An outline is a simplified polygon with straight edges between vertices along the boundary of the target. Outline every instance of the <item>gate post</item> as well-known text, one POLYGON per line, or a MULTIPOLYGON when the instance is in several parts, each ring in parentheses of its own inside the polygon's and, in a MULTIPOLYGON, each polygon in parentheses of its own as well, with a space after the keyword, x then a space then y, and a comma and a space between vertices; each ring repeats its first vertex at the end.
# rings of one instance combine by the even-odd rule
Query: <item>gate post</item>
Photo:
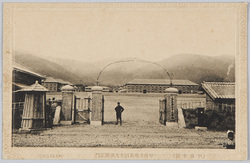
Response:
POLYGON ((103 104, 102 99, 102 87, 98 86, 94 86, 93 88, 92 86, 92 110, 91 114, 90 125, 102 125, 102 102, 103 104))
POLYGON ((166 115, 167 113, 166 120, 166 126, 177 127, 178 127, 178 117, 177 100, 177 96, 178 90, 176 88, 170 87, 165 90, 166 94, 165 93, 166 105, 166 115))
POLYGON ((61 90, 62 90, 62 107, 61 122, 59 122, 63 125, 71 125, 72 123, 72 118, 73 96, 73 87, 69 85, 65 85, 67 86, 63 86, 61 90))

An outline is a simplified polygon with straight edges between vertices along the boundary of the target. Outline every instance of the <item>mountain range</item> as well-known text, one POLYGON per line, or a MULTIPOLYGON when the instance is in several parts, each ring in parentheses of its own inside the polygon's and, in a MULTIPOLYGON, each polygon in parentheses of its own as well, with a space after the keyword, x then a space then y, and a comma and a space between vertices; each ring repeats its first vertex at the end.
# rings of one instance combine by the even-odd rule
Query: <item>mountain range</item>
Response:
POLYGON ((204 81, 235 81, 235 57, 230 55, 212 56, 208 56, 192 54, 181 54, 172 56, 153 63, 145 62, 141 62, 141 59, 130 62, 126 62, 126 60, 115 63, 118 60, 110 58, 102 61, 92 62, 83 61, 75 59, 66 59, 55 57, 40 57, 29 54, 16 53, 15 60, 20 63, 39 73, 44 75, 69 81, 75 84, 94 85, 99 74, 102 72, 99 78, 100 85, 122 85, 131 80, 137 78, 161 79, 168 78, 167 71, 173 79, 186 79, 199 84, 204 81), (107 67, 104 67, 110 63, 114 63, 107 67))

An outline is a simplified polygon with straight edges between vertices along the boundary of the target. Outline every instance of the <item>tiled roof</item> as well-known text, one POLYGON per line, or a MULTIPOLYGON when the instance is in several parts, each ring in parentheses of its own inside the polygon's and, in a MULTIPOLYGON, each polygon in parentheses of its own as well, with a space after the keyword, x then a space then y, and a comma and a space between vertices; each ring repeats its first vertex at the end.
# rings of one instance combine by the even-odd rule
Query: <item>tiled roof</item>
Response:
POLYGON ((234 99, 235 97, 235 83, 233 82, 203 82, 201 85, 201 86, 209 95, 212 99, 234 99))
POLYGON ((51 77, 46 77, 45 81, 43 82, 50 82, 59 83, 59 81, 58 80, 51 77))
POLYGON ((31 86, 24 87, 23 89, 19 90, 20 91, 31 92, 29 91, 42 92, 47 92, 48 90, 44 87, 37 82, 39 81, 36 81, 36 83, 31 85, 31 86))
POLYGON ((58 81, 57 82, 61 83, 62 84, 67 84, 67 82, 61 79, 54 79, 58 81))
POLYGON ((33 71, 25 66, 22 65, 14 61, 13 62, 13 70, 19 71, 24 73, 32 75, 37 77, 44 78, 46 77, 42 75, 33 71))
POLYGON ((73 85, 71 82, 67 81, 64 82, 69 85, 73 85))
MULTIPOLYGON (((88 86, 84 88, 87 89, 93 89, 91 88, 96 86, 88 86)), ((106 88, 110 88, 105 86, 100 86, 100 87, 108 89, 106 88)))
POLYGON ((29 86, 21 83, 20 83, 12 82, 12 84, 21 88, 22 88, 29 86))
POLYGON ((46 80, 44 82, 58 83, 64 84, 73 85, 72 83, 65 81, 61 79, 57 79, 50 77, 46 77, 46 80))
MULTIPOLYGON (((159 85, 157 84, 166 85, 170 85, 170 80, 168 79, 135 79, 126 83, 129 84, 148 84, 159 85)), ((172 83, 175 85, 190 85, 197 86, 199 85, 195 83, 188 80, 172 80, 172 83)))

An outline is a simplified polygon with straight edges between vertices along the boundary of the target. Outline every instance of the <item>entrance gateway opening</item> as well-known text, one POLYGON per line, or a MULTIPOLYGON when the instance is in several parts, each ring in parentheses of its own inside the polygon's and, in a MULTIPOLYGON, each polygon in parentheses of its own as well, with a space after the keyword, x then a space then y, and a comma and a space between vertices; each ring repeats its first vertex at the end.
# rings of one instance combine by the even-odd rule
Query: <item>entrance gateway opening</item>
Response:
MULTIPOLYGON (((115 107, 117 106, 117 102, 120 102, 121 106, 125 109, 122 115, 123 124, 130 124, 132 125, 145 124, 149 125, 160 124, 172 126, 185 126, 185 122, 183 114, 182 108, 198 108, 196 107, 205 108, 206 98, 201 98, 197 96, 186 96, 178 93, 177 89, 172 87, 172 80, 170 75, 163 66, 153 62, 133 58, 115 62, 109 64, 102 69, 97 78, 97 86, 92 87, 92 91, 88 94, 83 96, 76 93, 78 92, 73 92, 73 87, 67 85, 62 88, 62 98, 61 119, 60 124, 86 123, 90 123, 92 125, 101 125, 116 122, 115 107), (122 93, 110 93, 102 92, 103 88, 99 86, 100 82, 99 80, 102 73, 107 67, 117 63, 128 62, 136 62, 134 61, 144 62, 154 64, 160 66, 166 73, 171 80, 170 87, 166 89, 167 93, 157 95, 148 93, 145 89, 142 93, 138 94, 122 93)), ((199 120, 199 124, 202 125, 202 120, 199 120)), ((199 108, 199 114, 202 114, 199 108)))
POLYGON ((70 88, 70 86, 66 86, 62 88, 62 100, 63 98, 62 107, 62 117, 61 122, 62 124, 85 123, 89 123, 92 125, 101 125, 111 123, 115 123, 116 121, 115 108, 118 101, 125 110, 122 114, 122 119, 124 123, 129 122, 136 124, 141 123, 154 123, 159 125, 159 116, 157 111, 159 107, 159 100, 160 96, 150 96, 145 89, 143 90, 144 96, 133 96, 130 94, 115 94, 102 92, 102 87, 99 86, 100 82, 99 80, 101 76, 103 71, 108 67, 114 64, 122 63, 127 62, 141 62, 153 64, 158 66, 162 68, 170 78, 170 75, 163 66, 153 62, 139 59, 135 58, 126 59, 111 63, 104 67, 100 72, 97 78, 96 86, 92 87, 92 91, 87 97, 79 96, 75 93, 73 93, 73 88, 70 88))
POLYGON ((168 126, 177 127, 186 127, 184 118, 183 109, 197 109, 198 113, 198 126, 204 126, 204 114, 206 102, 206 97, 199 95, 192 95, 178 94, 178 90, 174 87, 166 89, 166 93, 164 95, 144 94, 129 94, 106 93, 102 92, 102 88, 99 86, 94 86, 90 96, 86 98, 80 98, 73 94, 73 91, 63 89, 62 115, 61 124, 83 123, 87 122, 93 125, 114 124, 116 121, 115 108, 118 101, 125 110, 122 114, 123 125, 140 126, 144 125, 147 126, 153 126, 161 124, 168 126))
MULTIPOLYGON (((116 121, 115 109, 117 102, 121 103, 125 110, 122 115, 123 124, 127 124, 136 125, 141 124, 154 125, 164 124, 162 125, 170 126, 185 127, 185 122, 182 108, 198 108, 196 107, 204 108, 206 103, 205 98, 201 98, 198 96, 193 96, 191 97, 178 94, 180 92, 177 89, 172 87, 172 78, 163 66, 156 63, 135 58, 127 59, 111 63, 104 67, 100 72, 97 78, 97 86, 92 87, 92 96, 84 99, 77 99, 75 106, 75 118, 75 122, 87 121, 93 125, 114 124, 116 121), (116 94, 102 92, 102 87, 100 87, 100 78, 104 70, 111 65, 126 62, 134 62, 136 61, 150 63, 161 67, 165 71, 171 82, 170 87, 166 89, 166 93, 164 95, 160 94, 156 95, 148 94, 146 90, 142 90, 143 94, 120 94, 114 93, 116 94)), ((199 124, 203 123, 199 121, 199 124)))
MULTIPOLYGON (((117 101, 118 102, 120 102, 122 107, 126 110, 122 113, 122 118, 123 124, 140 124, 144 123, 149 124, 155 124, 159 125, 159 115, 157 111, 159 108, 159 98, 162 98, 162 94, 155 95, 153 96, 149 94, 146 93, 148 93, 146 89, 142 90, 142 94, 134 94, 134 95, 130 93, 129 94, 125 93, 119 94, 115 93, 115 94, 102 92, 105 98, 105 103, 103 102, 102 118, 105 118, 103 119, 102 120, 103 124, 106 123, 110 124, 111 123, 115 123, 116 121, 116 115, 115 109, 117 101), (105 111, 105 115, 104 117, 104 113, 105 111)), ((96 83, 98 87, 100 84, 101 86, 100 81, 101 76, 105 69, 112 65, 117 64, 129 62, 140 62, 152 64, 157 66, 164 70, 164 71, 170 80, 170 86, 172 86, 172 79, 170 75, 165 68, 161 65, 157 63, 149 61, 136 58, 129 58, 121 60, 114 62, 113 62, 107 65, 102 69, 97 77, 96 83)))

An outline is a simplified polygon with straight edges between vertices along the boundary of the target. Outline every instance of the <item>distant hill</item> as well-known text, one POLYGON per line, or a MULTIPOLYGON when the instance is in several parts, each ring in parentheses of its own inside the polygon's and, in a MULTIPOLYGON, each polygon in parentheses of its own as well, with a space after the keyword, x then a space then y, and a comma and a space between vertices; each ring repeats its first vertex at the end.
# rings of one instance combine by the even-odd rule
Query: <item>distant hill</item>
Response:
POLYGON ((71 72, 68 68, 68 67, 57 64, 53 62, 36 56, 29 54, 19 54, 15 55, 15 60, 19 63, 28 67, 36 72, 40 73, 41 74, 55 78, 59 78, 63 80, 72 82, 73 83, 81 83, 83 79, 79 76, 78 75, 71 72))
MULTIPOLYGON (((227 55, 215 56, 206 56, 200 55, 186 54, 183 54, 179 55, 173 56, 167 59, 165 59, 159 62, 159 64, 163 65, 167 70, 168 71, 173 74, 173 78, 178 79, 187 79, 199 84, 203 81, 235 81, 235 61, 234 56, 227 55), (229 75, 228 73, 227 75, 229 67, 230 68, 229 75)), ((154 77, 158 77, 157 75, 154 77)))
MULTIPOLYGON (((188 54, 180 54, 162 60, 157 63, 163 66, 169 73, 173 74, 173 79, 187 79, 199 84, 203 81, 235 81, 235 61, 234 56, 225 55, 219 56, 208 56, 188 54)), ((52 58, 47 59, 27 54, 20 54, 15 57, 16 60, 38 72, 43 74, 75 83, 80 83, 90 85, 95 84, 99 72, 108 64, 117 61, 112 59, 90 63, 83 61, 71 59, 52 58)), ((135 78, 152 78, 159 79, 168 78, 166 72, 159 66, 154 65, 154 64, 138 62, 126 62, 122 63, 113 64, 105 69, 100 77, 101 84, 108 85, 121 85, 135 78)))
MULTIPOLYGON (((173 79, 187 79, 196 83, 199 84, 204 81, 235 81, 235 61, 234 56, 225 55, 219 56, 208 56, 188 54, 182 54, 180 55, 176 55, 160 61, 156 62, 164 67, 168 72, 172 74, 173 79)), ((153 64, 147 63, 133 62, 131 63, 125 63, 118 65, 113 65, 112 68, 107 68, 107 70, 103 72, 103 74, 100 81, 106 84, 114 83, 123 84, 135 78, 142 78, 160 79, 169 78, 167 74, 164 69, 159 66, 153 64)))
MULTIPOLYGON (((75 59, 74 58, 70 59, 66 59, 54 57, 50 57, 49 60, 52 62, 57 64, 58 65, 62 66, 72 73, 77 75, 82 81, 77 83, 85 84, 89 85, 93 85, 96 81, 96 78, 99 71, 100 73, 101 68, 99 67, 100 65, 97 66, 93 64, 88 62, 75 59)), ((69 78, 68 80, 70 80, 69 78)))

